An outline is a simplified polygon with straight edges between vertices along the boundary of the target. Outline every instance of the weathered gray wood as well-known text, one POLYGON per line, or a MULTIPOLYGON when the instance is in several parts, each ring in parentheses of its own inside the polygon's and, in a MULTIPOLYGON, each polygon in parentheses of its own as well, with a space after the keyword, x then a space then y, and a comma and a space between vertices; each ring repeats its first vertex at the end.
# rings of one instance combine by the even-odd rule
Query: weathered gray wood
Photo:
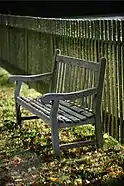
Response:
POLYGON ((56 49, 54 57, 54 60, 52 72, 53 74, 51 83, 50 87, 51 85, 50 90, 52 92, 56 91, 55 90, 55 86, 57 82, 57 68, 58 66, 56 58, 59 53, 60 55, 61 51, 58 49, 56 49))
POLYGON ((34 108, 31 104, 30 106, 30 103, 24 102, 26 101, 21 98, 19 96, 17 99, 17 103, 28 110, 32 113, 39 117, 39 118, 43 120, 47 123, 49 123, 50 117, 46 115, 42 112, 35 108, 34 110, 34 108))
POLYGON ((60 149, 66 149, 64 150, 68 149, 73 148, 78 148, 82 146, 93 145, 94 144, 95 145, 96 144, 96 140, 89 140, 87 141, 81 141, 67 144, 64 144, 60 145, 60 149))
POLYGON ((97 90, 98 88, 97 92, 97 96, 100 96, 101 99, 102 93, 103 85, 105 73, 106 59, 105 58, 101 58, 100 63, 101 64, 100 67, 98 81, 98 86, 97 90))
MULTIPOLYGON (((82 81, 82 90, 86 89, 86 70, 88 69, 84 68, 83 69, 82 76, 83 74, 82 81)), ((84 97, 82 97, 81 104, 82 105, 84 105, 84 100, 85 102, 84 97)))
MULTIPOLYGON (((85 121, 89 118, 94 116, 94 114, 90 112, 83 110, 85 109, 80 109, 80 112, 77 112, 75 108, 75 107, 72 106, 72 109, 70 105, 69 107, 69 104, 63 101, 62 103, 64 104, 59 103, 61 104, 59 104, 58 114, 58 122, 62 122, 59 119, 62 118, 63 118, 63 122, 68 123, 66 122, 72 123, 76 123, 80 121, 84 121, 85 119, 85 121)), ((26 102, 31 104, 34 108, 36 108, 40 110, 47 115, 50 116, 51 106, 53 105, 43 105, 40 103, 38 103, 38 101, 27 98, 23 98, 26 102)))
POLYGON ((97 88, 90 88, 88 89, 79 91, 68 93, 49 93, 45 94, 41 97, 42 103, 46 104, 50 102, 50 100, 68 100, 75 99, 83 97, 86 97, 90 95, 96 94, 97 90, 97 88))
POLYGON ((84 145, 95 144, 99 147, 101 147, 103 143, 102 125, 101 118, 101 104, 103 84, 105 71, 105 66, 106 62, 105 58, 101 58, 100 63, 93 62, 60 55, 60 51, 57 49, 55 53, 54 59, 54 63, 52 72, 42 74, 27 76, 18 75, 12 76, 9 79, 10 83, 16 81, 15 97, 16 113, 16 123, 20 125, 22 120, 35 119, 41 119, 48 123, 51 129, 53 150, 57 157, 60 155, 60 149, 76 148, 84 145), (76 142, 68 144, 64 144, 60 145, 59 140, 59 128, 63 128, 82 125, 87 124, 95 124, 96 140, 84 141, 76 142), (43 80, 50 80, 50 93, 47 93, 42 96, 33 99, 29 98, 21 97, 20 92, 22 82, 43 80), (25 116, 21 117, 20 107, 23 107, 28 110, 34 115, 29 117, 25 116), (76 100, 80 98, 79 102, 76 100))
MULTIPOLYGON (((56 92, 60 92, 60 87, 61 87, 60 83, 61 77, 61 73, 62 63, 58 63, 58 68, 57 77, 56 88, 56 92)), ((52 86, 54 86, 53 84, 52 86)))
POLYGON ((81 107, 81 108, 75 105, 71 105, 71 104, 63 101, 59 102, 62 104, 60 105, 63 105, 69 108, 75 112, 80 113, 80 114, 85 116, 88 117, 92 117, 94 113, 91 111, 84 109, 86 108, 81 107))
POLYGON ((66 92, 71 92, 72 90, 72 80, 71 76, 72 74, 72 70, 73 68, 71 64, 69 65, 69 69, 68 80, 69 78, 68 85, 68 91, 66 92))
MULTIPOLYGON (((90 70, 86 69, 86 85, 85 89, 88 89, 89 77, 89 71, 90 70)), ((88 107, 88 97, 84 98, 85 100, 85 105, 84 105, 87 109, 88 107)))
POLYGON ((21 123, 21 117, 20 106, 16 101, 15 105, 15 109, 16 115, 15 114, 16 120, 16 125, 18 126, 19 125, 20 127, 21 123))
POLYGON ((64 81, 65 79, 64 80, 65 72, 65 63, 61 63, 62 65, 62 67, 59 73, 61 73, 61 78, 59 84, 60 84, 59 87, 60 87, 59 92, 63 92, 64 81))
MULTIPOLYGON (((58 115, 58 119, 60 123, 68 123, 72 123, 72 120, 67 117, 66 117, 62 115, 58 115)), ((64 124, 62 124, 62 125, 63 125, 64 124)), ((59 126, 60 128, 60 125, 59 126)))
MULTIPOLYGON (((75 126, 82 125, 83 125, 87 123, 95 123, 95 119, 94 115, 95 116, 93 112, 92 114, 92 112, 85 109, 80 108, 82 109, 79 108, 80 107, 76 107, 76 110, 75 107, 76 106, 71 106, 71 108, 68 104, 68 108, 72 110, 74 110, 75 110, 75 111, 76 113, 78 108, 80 110, 77 111, 83 115, 81 116, 85 116, 85 119, 84 120, 80 120, 80 121, 76 118, 74 116, 72 120, 72 116, 69 115, 69 113, 67 113, 63 110, 58 109, 58 120, 59 128, 71 127, 77 125, 75 126), (65 120, 63 121, 61 121, 61 120, 62 117, 62 120, 65 120), (74 107, 74 109, 72 108, 74 107), (77 122, 78 120, 78 124, 77 122)), ((61 106, 62 105, 66 105, 68 103, 66 102, 65 104, 65 101, 60 101, 61 106)), ((48 110, 51 109, 51 105, 49 104, 47 104, 47 108, 45 109, 48 109, 48 110), (49 106, 49 109, 48 108, 49 106)), ((45 105, 41 105, 43 106, 45 107, 45 105)), ((63 108, 64 110, 64 107, 63 108)))
POLYGON ((45 114, 49 116, 50 115, 50 111, 47 111, 46 108, 43 108, 42 105, 39 105, 35 103, 31 100, 24 98, 22 99, 24 100, 28 103, 32 105, 34 108, 38 109, 45 114))
POLYGON ((76 90, 76 86, 75 82, 77 78, 76 75, 76 66, 73 66, 74 68, 72 81, 72 91, 75 92, 76 90))
POLYGON ((88 61, 80 59, 71 57, 69 56, 58 55, 56 58, 57 61, 59 62, 60 61, 67 64, 72 64, 73 65, 80 66, 82 68, 91 69, 89 70, 99 71, 99 63, 96 63, 92 61, 90 61, 86 60, 88 61))
POLYGON ((95 121, 95 117, 90 117, 92 118, 86 118, 86 120, 82 120, 81 122, 81 120, 78 122, 74 122, 70 123, 69 122, 67 123, 68 122, 61 123, 63 122, 59 122, 59 128, 65 128, 69 127, 67 128, 71 127, 76 126, 74 127, 78 126, 90 124, 94 124, 96 120, 95 121))
POLYGON ((17 102, 17 97, 19 96, 22 83, 23 82, 18 81, 17 83, 16 81, 15 95, 15 108, 16 116, 15 114, 16 118, 16 125, 19 125, 20 127, 21 123, 21 115, 20 106, 17 102))
MULTIPOLYGON (((96 85, 93 85, 93 71, 91 71, 90 74, 90 87, 94 87, 96 85)), ((90 96, 89 99, 89 109, 93 108, 92 107, 92 97, 94 96, 90 96)))
POLYGON ((75 91, 73 90, 73 86, 74 74, 74 67, 76 66, 71 65, 71 76, 69 80, 70 80, 70 92, 75 91))
POLYGON ((50 116, 51 122, 51 127, 52 139, 52 143, 54 152, 56 155, 57 156, 61 155, 60 154, 59 139, 58 129, 59 129, 58 125, 57 114, 59 103, 58 101, 52 101, 52 107, 50 116))
POLYGON ((65 68, 65 81, 64 88, 64 92, 68 92, 69 90, 69 75, 70 69, 70 65, 66 64, 65 64, 66 65, 65 68))
POLYGON ((67 113, 68 113, 78 119, 79 121, 82 120, 86 119, 86 115, 85 117, 78 113, 65 106, 63 106, 60 104, 59 108, 63 110, 67 113))
POLYGON ((52 76, 54 74, 52 72, 48 72, 48 73, 33 75, 26 75, 28 76, 24 75, 14 75, 9 77, 9 82, 12 83, 15 81, 20 81, 25 82, 29 81, 34 82, 32 81, 37 81, 45 79, 48 81, 52 76))
POLYGON ((105 58, 101 58, 101 62, 100 60, 101 65, 99 73, 99 77, 98 86, 97 90, 98 90, 96 94, 96 109, 95 107, 96 114, 95 112, 96 116, 96 121, 95 125, 96 129, 96 136, 98 148, 99 146, 100 148, 103 144, 103 139, 102 128, 101 113, 101 106, 102 94, 103 84, 105 72, 106 59, 105 58))

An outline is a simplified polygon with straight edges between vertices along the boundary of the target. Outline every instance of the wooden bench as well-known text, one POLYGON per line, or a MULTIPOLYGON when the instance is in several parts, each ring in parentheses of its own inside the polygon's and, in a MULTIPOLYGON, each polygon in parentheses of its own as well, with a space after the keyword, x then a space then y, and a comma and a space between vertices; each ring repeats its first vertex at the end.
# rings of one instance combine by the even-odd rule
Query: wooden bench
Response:
POLYGON ((102 92, 104 79, 106 60, 105 58, 101 58, 100 62, 96 62, 83 60, 68 56, 61 55, 60 51, 58 48, 55 53, 54 59, 54 63, 52 71, 47 73, 42 74, 25 76, 23 75, 14 75, 9 78, 9 82, 16 82, 15 94, 16 116, 16 122, 19 126, 22 120, 31 119, 35 119, 40 118, 49 124, 49 126, 51 129, 52 139, 52 143, 54 152, 58 157, 60 154, 60 149, 69 148, 74 148, 82 146, 82 145, 95 144, 99 147, 102 147, 103 141, 102 127, 101 116, 101 108, 102 92), (60 144, 59 139, 59 128, 62 128, 83 125, 85 124, 95 124, 96 139, 88 141, 83 141, 67 144, 60 144), (31 99, 32 98, 21 97, 20 93, 20 89, 23 82, 29 82, 40 81, 38 80, 49 81, 50 89, 49 93, 47 93, 39 97, 31 99), (21 112, 20 107, 23 107, 31 112, 35 116, 25 117, 21 117, 21 112))

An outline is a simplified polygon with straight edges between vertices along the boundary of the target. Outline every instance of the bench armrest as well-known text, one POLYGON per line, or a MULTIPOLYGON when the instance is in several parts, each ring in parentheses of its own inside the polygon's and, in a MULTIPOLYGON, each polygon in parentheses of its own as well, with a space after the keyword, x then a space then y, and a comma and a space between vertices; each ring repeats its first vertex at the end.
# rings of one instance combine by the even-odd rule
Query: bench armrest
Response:
POLYGON ((49 93, 45 94, 40 98, 43 104, 47 104, 48 103, 52 100, 56 101, 63 100, 68 100, 75 99, 83 97, 85 97, 96 94, 97 92, 97 88, 95 87, 96 88, 91 88, 79 91, 66 93, 49 93))
POLYGON ((52 72, 48 72, 48 73, 39 74, 35 75, 13 75, 9 77, 9 82, 12 83, 15 81, 28 82, 37 81, 42 80, 46 78, 47 80, 47 78, 51 78, 53 73, 52 72))

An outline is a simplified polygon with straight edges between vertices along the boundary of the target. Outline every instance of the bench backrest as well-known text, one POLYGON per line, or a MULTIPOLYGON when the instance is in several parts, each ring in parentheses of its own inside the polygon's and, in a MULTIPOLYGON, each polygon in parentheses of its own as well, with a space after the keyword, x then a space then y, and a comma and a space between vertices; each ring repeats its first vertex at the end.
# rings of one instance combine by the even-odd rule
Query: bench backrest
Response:
MULTIPOLYGON (((100 99, 101 99, 102 93, 103 84, 105 71, 105 65, 106 61, 105 58, 101 58, 100 62, 99 63, 97 62, 89 61, 81 59, 73 58, 75 57, 65 56, 61 55, 60 50, 57 49, 55 54, 54 61, 54 65, 53 69, 54 75, 52 82, 52 92, 68 92, 87 89, 93 87, 97 87, 98 93, 97 93, 100 99)), ((91 109, 92 109, 93 103, 93 96, 90 96, 90 97, 77 100, 75 100, 75 103, 80 105, 82 106, 83 105, 88 108, 91 109)))

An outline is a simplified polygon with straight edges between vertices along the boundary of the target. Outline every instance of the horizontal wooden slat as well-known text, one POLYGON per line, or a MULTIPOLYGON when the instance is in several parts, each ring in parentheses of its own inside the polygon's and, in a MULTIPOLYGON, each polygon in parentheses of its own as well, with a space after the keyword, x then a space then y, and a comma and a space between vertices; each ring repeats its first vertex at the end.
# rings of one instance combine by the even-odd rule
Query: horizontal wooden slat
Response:
POLYGON ((94 124, 95 122, 95 117, 90 117, 92 118, 85 118, 87 119, 82 121, 80 120, 79 122, 75 123, 61 123, 60 121, 59 125, 59 128, 63 128, 75 126, 79 126, 89 124, 94 124))
MULTIPOLYGON (((81 120, 82 121, 88 118, 89 117, 93 117, 94 115, 94 114, 87 110, 87 112, 85 109, 81 109, 77 107, 75 106, 71 106, 71 104, 64 101, 60 101, 58 113, 61 114, 63 115, 61 116, 66 116, 67 118, 72 120, 73 122, 77 122, 81 120), (78 112, 77 113, 77 109, 79 109, 80 112, 78 112), (83 113, 84 111, 84 115, 83 113)), ((49 104, 49 108, 51 107, 49 104)))
MULTIPOLYGON (((88 117, 83 115, 81 112, 81 114, 74 110, 74 107, 73 110, 71 109, 70 105, 68 105, 70 103, 64 103, 64 100, 63 103, 63 105, 60 104, 62 103, 59 104, 58 114, 57 118, 58 116, 58 123, 61 123, 61 127, 62 127, 62 123, 64 124, 63 127, 67 124, 71 126, 75 125, 75 124, 77 125, 82 122, 85 123, 86 120, 88 120, 88 117), (62 106, 64 105, 66 105, 67 106, 62 106)), ((39 100, 30 98, 24 98, 20 97, 19 99, 19 96, 17 100, 22 106, 22 103, 24 107, 29 109, 30 106, 30 108, 29 112, 30 111, 35 114, 39 117, 39 113, 40 115, 40 119, 42 114, 44 118, 45 116, 46 118, 46 119, 50 120, 50 113, 52 105, 53 104, 48 104, 44 105, 40 102, 40 98, 39 100)), ((92 117, 93 119, 93 115, 92 113, 92 117)), ((26 120, 28 119, 26 118, 25 118, 26 120)))
POLYGON ((80 114, 76 112, 71 110, 71 108, 68 108, 60 104, 59 107, 61 109, 66 113, 68 113, 73 116, 77 118, 79 120, 83 120, 87 118, 85 117, 80 114))
MULTIPOLYGON (((39 107, 39 105, 34 103, 33 100, 32 100, 28 98, 20 98, 22 99, 30 105, 34 107, 34 109, 39 110, 37 111, 41 112, 41 114, 45 115, 45 116, 50 118, 50 112, 46 110, 48 109, 46 109, 47 107, 46 105, 43 109, 42 105, 43 107, 42 103, 39 107)), ((60 109, 58 113, 62 115, 58 116, 58 120, 59 118, 61 123, 62 122, 66 123, 67 122, 72 123, 76 123, 80 121, 79 119, 75 117, 70 115, 70 114, 63 112, 65 111, 60 111, 60 109)))
POLYGON ((37 109, 35 108, 34 110, 34 107, 30 104, 24 100, 22 99, 24 98, 18 97, 17 96, 17 100, 18 104, 22 106, 28 110, 32 113, 34 114, 49 124, 50 117, 44 114, 44 113, 37 109))
POLYGON ((94 115, 93 112, 90 111, 85 109, 86 108, 81 107, 81 108, 73 104, 69 103, 70 102, 61 101, 61 105, 67 106, 68 107, 72 110, 85 116, 86 117, 92 117, 94 115))
MULTIPOLYGON (((64 109, 63 111, 64 108, 60 110, 61 106, 60 104, 59 106, 58 115, 59 113, 58 119, 61 118, 65 119, 64 120, 64 123, 68 122, 71 123, 76 123, 80 121, 80 119, 70 114, 70 110, 67 112, 66 113, 64 109)), ((47 104, 47 105, 50 109, 51 107, 50 103, 49 105, 47 104)))
MULTIPOLYGON (((58 115, 58 120, 63 123, 64 123, 68 122, 66 123, 72 123, 72 120, 67 117, 60 115, 58 115)), ((66 116, 67 116, 67 115, 66 114, 66 116)))
POLYGON ((34 108, 38 109, 45 114, 49 116, 50 116, 50 111, 47 111, 47 109, 42 107, 42 105, 43 104, 39 105, 36 103, 34 103, 32 99, 27 98, 23 98, 23 100, 24 100, 33 106, 34 108))
POLYGON ((88 141, 83 141, 75 142, 67 144, 64 144, 60 145, 61 150, 62 149, 66 149, 64 150, 71 148, 78 148, 82 146, 86 146, 92 144, 90 145, 95 145, 96 144, 96 140, 86 140, 88 141))
MULTIPOLYGON (((67 113, 65 117, 65 113, 63 117, 63 115, 58 115, 58 118, 59 122, 67 123, 65 122, 70 123, 74 122, 71 117, 71 120, 70 117, 67 113)), ((45 104, 47 105, 42 105, 42 107, 49 111, 51 110, 51 106, 53 105, 50 104, 45 104)), ((40 98, 38 101, 38 98, 36 102, 36 100, 32 100, 39 105, 41 105, 42 104, 40 100, 40 98)), ((59 114, 63 114, 63 112, 59 110, 58 112, 59 114)))
POLYGON ((80 66, 82 68, 90 69, 91 70, 98 71, 100 66, 99 63, 96 63, 92 61, 87 61, 82 59, 74 58, 69 56, 57 55, 56 60, 57 62, 61 62, 71 65, 80 66))

